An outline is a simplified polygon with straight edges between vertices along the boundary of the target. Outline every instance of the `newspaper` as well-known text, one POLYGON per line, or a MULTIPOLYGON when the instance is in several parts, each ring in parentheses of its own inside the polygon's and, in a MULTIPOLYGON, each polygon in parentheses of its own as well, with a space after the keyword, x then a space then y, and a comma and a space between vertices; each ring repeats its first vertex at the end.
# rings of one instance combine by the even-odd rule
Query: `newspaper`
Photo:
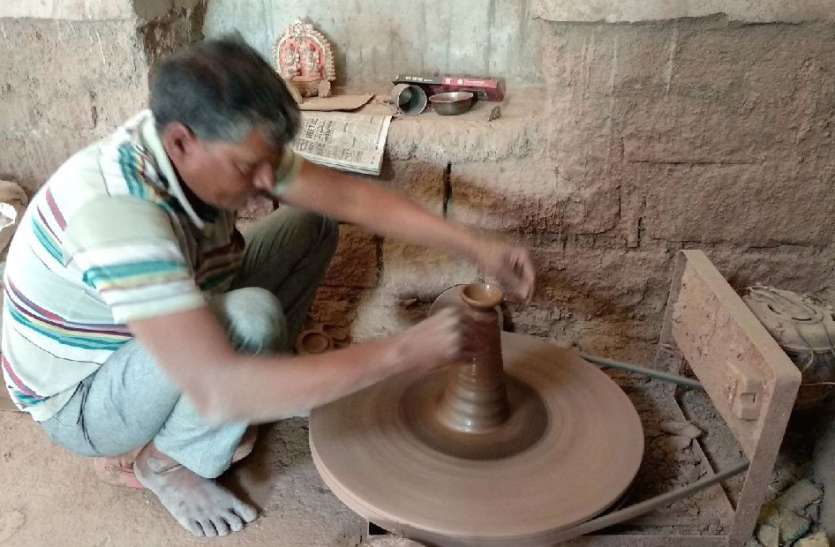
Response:
POLYGON ((379 175, 381 171, 383 155, 388 132, 392 117, 388 115, 370 115, 347 113, 306 111, 302 113, 302 126, 293 144, 294 150, 310 161, 338 169, 373 175, 379 175))

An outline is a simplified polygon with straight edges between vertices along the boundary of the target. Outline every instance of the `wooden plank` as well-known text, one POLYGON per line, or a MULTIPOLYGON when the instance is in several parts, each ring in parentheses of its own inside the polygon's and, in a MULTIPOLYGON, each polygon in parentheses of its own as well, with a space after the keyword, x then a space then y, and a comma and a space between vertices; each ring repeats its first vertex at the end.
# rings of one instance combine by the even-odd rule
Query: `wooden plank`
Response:
POLYGON ((678 260, 667 324, 661 340, 668 343, 668 362, 675 363, 679 356, 687 362, 705 388, 714 405, 733 433, 751 463, 739 500, 729 541, 730 546, 743 545, 752 533, 794 403, 801 378, 799 371, 709 260, 702 251, 682 251, 678 260))

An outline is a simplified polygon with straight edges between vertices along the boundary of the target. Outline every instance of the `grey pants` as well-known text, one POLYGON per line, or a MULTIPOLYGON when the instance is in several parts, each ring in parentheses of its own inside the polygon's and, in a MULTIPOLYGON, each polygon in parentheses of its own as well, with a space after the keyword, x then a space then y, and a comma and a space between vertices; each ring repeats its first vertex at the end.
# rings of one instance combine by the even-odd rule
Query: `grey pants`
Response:
MULTIPOLYGON (((126 453, 153 441, 159 450, 194 472, 206 478, 215 478, 228 469, 234 452, 247 428, 248 423, 231 423, 212 427, 201 419, 192 404, 169 379, 162 369, 138 342, 131 341, 115 352, 96 372, 81 383, 72 397, 59 413, 41 424, 53 441, 76 453, 87 456, 113 456, 126 453)), ((287 207, 282 207, 255 225, 245 236, 247 241, 242 268, 231 291, 212 300, 211 306, 226 327, 232 342, 238 350, 252 353, 290 350, 337 244, 338 232, 336 223, 317 215, 287 207)))

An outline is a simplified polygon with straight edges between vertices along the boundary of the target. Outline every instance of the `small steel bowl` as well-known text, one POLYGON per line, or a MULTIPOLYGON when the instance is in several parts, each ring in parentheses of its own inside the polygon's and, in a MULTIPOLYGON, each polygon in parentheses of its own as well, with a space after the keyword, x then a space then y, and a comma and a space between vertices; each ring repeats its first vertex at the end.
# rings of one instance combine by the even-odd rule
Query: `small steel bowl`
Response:
POLYGON ((458 92, 448 92, 440 93, 430 96, 429 100, 432 104, 435 111, 441 115, 456 115, 464 113, 471 109, 475 101, 473 92, 460 91, 458 92))

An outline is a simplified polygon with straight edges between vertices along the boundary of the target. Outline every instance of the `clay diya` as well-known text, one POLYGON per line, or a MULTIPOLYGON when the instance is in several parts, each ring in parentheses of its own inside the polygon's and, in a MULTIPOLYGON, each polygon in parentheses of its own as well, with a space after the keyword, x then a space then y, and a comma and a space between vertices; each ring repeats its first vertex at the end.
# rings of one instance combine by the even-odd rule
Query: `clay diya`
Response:
POLYGON ((301 332, 297 337, 295 346, 296 350, 299 355, 324 353, 333 347, 333 343, 330 337, 320 328, 313 328, 301 332))

